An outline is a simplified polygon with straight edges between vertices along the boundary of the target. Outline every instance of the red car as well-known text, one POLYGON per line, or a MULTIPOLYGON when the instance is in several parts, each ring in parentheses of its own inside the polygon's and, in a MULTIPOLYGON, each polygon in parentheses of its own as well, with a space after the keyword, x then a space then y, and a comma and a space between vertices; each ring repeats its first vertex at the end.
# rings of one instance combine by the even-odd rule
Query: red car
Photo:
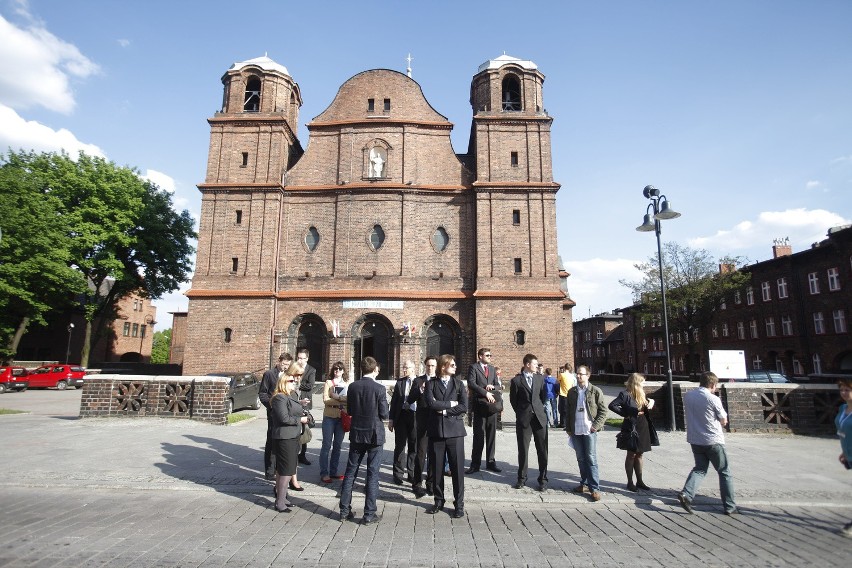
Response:
POLYGON ((30 388, 56 388, 60 390, 64 390, 68 387, 73 387, 78 388, 83 386, 83 379, 85 375, 85 370, 80 366, 60 364, 54 364, 52 365, 44 365, 30 372, 28 379, 30 388))
POLYGON ((7 366, 5 367, 0 367, 0 394, 10 390, 24 391, 28 386, 28 372, 25 367, 7 366))

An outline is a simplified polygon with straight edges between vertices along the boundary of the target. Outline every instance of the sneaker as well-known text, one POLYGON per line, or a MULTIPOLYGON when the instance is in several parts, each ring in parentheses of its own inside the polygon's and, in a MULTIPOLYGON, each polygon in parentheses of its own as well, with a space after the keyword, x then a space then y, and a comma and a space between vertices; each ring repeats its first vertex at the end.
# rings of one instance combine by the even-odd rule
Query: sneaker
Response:
POLYGON ((594 501, 596 502, 601 500, 601 496, 600 492, 596 491, 593 491, 591 494, 592 501, 594 501))
POLYGON ((845 537, 852 538, 852 522, 850 522, 845 525, 839 532, 840 535, 845 537))
POLYGON ((573 494, 574 493, 581 494, 585 492, 585 487, 582 485, 580 485, 572 489, 573 494))
POLYGON ((682 493, 678 493, 677 497, 683 509, 687 512, 691 514, 693 513, 692 505, 690 500, 686 498, 686 496, 682 493))

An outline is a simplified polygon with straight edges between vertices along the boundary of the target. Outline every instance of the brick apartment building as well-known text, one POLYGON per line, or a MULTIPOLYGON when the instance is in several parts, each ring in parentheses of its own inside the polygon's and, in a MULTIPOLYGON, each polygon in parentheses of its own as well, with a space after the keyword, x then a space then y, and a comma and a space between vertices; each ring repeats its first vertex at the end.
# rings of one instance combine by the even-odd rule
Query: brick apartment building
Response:
MULTIPOLYGON (((814 244, 808 249, 795 253, 785 241, 778 241, 773 247, 773 258, 745 267, 751 278, 750 284, 725 302, 709 327, 696 334, 699 346, 694 366, 698 371, 707 369, 707 350, 744 350, 747 369, 775 370, 792 377, 826 380, 825 375, 852 374, 852 343, 849 332, 850 307, 852 303, 852 225, 829 229, 826 239, 814 244)), ((635 366, 625 360, 625 369, 660 375, 666 372, 665 348, 662 323, 659 319, 640 321, 631 308, 624 308, 625 355, 634 354, 635 366)), ((690 366, 686 339, 682 334, 670 333, 673 374, 687 374, 690 366)))
POLYGON ((351 77, 340 88, 328 108, 306 125, 311 139, 305 151, 297 136, 301 92, 285 67, 264 56, 235 64, 224 75, 223 109, 208 120, 211 132, 206 180, 198 186, 203 196, 197 258, 185 324, 184 374, 199 374, 222 368, 256 370, 267 367, 278 353, 308 347, 312 364, 324 373, 332 361, 343 360, 352 370, 362 357, 372 355, 382 364, 382 378, 397 375, 401 360, 421 361, 428 354, 454 353, 462 373, 481 345, 491 348, 495 363, 514 373, 528 351, 553 367, 572 358, 571 301, 557 255, 555 201, 560 185, 553 180, 550 132, 552 120, 543 107, 543 75, 534 63, 503 55, 480 65, 471 83, 472 125, 468 153, 455 154, 449 138, 453 125, 427 102, 419 84, 405 74, 385 69, 368 70, 351 77))
POLYGON ((603 313, 574 322, 574 366, 585 365, 590 368, 592 372, 625 373, 624 361, 623 320, 621 311, 615 310, 611 313, 603 313))

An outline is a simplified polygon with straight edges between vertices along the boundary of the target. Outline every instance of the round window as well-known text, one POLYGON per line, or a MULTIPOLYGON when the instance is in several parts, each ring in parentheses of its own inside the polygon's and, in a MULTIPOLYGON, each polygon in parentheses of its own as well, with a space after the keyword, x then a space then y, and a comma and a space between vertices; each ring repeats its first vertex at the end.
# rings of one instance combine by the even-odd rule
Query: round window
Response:
POLYGON ((449 236, 446 230, 442 227, 438 227, 435 231, 432 236, 432 243, 433 247, 436 251, 441 252, 445 250, 449 243, 449 236))
POLYGON ((385 237, 385 232, 379 224, 375 224, 369 234, 369 243, 371 248, 376 251, 380 249, 384 243, 385 237))
POLYGON ((320 239, 320 235, 315 226, 311 226, 305 235, 304 240, 306 246, 310 252, 314 252, 319 243, 320 239))

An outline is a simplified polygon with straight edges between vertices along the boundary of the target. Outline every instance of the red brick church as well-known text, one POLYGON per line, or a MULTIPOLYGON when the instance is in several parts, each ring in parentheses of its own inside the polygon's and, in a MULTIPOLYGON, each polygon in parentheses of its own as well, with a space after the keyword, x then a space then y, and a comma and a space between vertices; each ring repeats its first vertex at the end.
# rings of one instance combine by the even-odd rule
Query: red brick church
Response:
POLYGON ((397 376, 402 360, 422 361, 427 354, 455 353, 463 371, 481 346, 487 346, 509 377, 519 370, 524 353, 532 352, 549 367, 572 360, 572 305, 557 252, 555 199, 560 185, 553 180, 549 116, 542 101, 544 76, 533 62, 503 55, 480 65, 471 82, 472 128, 467 153, 455 153, 449 138, 453 125, 429 104, 419 84, 405 73, 384 69, 366 70, 345 81, 325 111, 307 123, 311 143, 304 149, 297 136, 301 92, 285 67, 265 56, 234 64, 223 77, 223 108, 208 120, 211 130, 206 179, 200 185, 202 205, 197 258, 185 328, 184 374, 200 374, 219 369, 254 370, 265 368, 280 353, 308 347, 312 364, 324 373, 332 361, 343 360, 351 370, 367 354, 381 362, 382 378, 397 376))

